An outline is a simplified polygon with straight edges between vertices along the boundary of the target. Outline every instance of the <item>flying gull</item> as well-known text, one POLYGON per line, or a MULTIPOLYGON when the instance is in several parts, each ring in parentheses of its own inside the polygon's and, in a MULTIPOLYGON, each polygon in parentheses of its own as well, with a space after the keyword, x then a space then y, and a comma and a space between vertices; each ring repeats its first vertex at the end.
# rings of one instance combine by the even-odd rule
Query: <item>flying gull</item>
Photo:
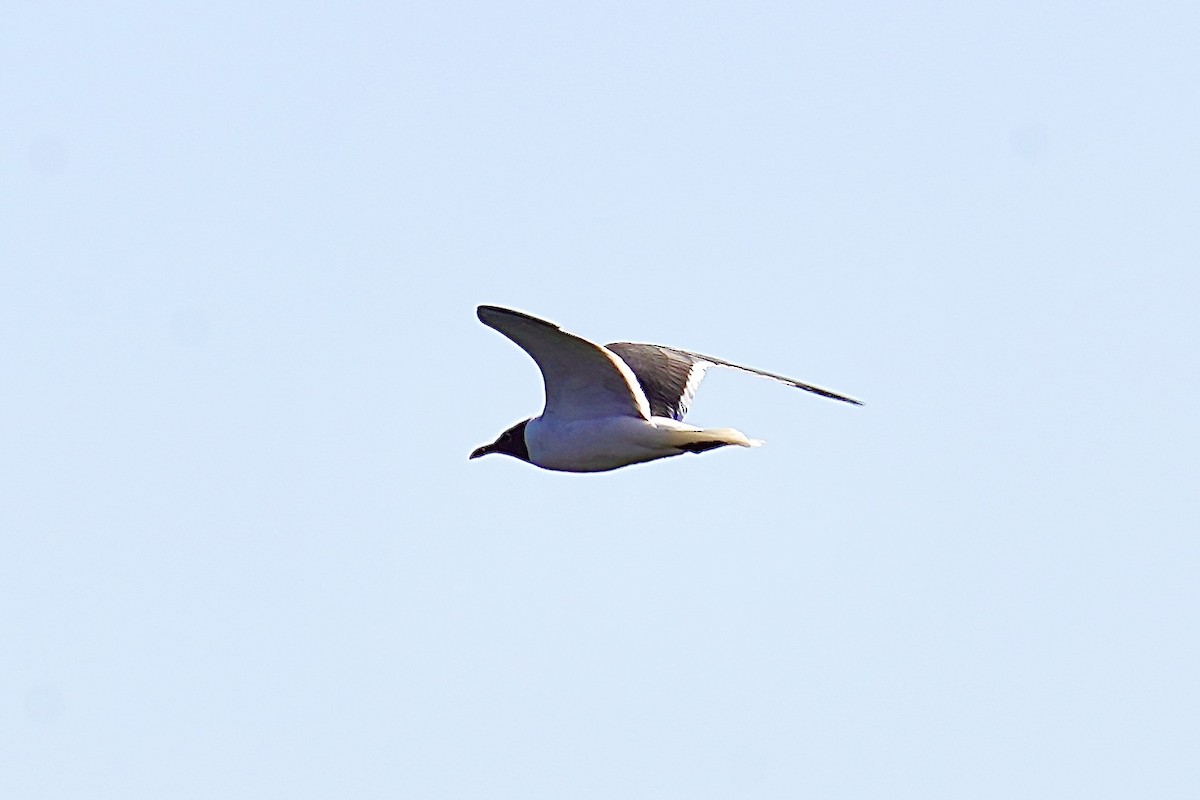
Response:
POLYGON ((858 400, 807 383, 696 353, 658 345, 621 342, 601 346, 562 330, 559 326, 518 311, 482 304, 476 312, 480 321, 511 339, 534 359, 543 374, 546 406, 540 416, 518 422, 492 442, 471 452, 471 460, 490 453, 504 453, 548 470, 571 472, 597 472, 686 453, 700 453, 728 445, 751 447, 762 444, 731 428, 700 429, 682 421, 708 366, 719 366, 759 375, 828 398, 861 405, 858 400))

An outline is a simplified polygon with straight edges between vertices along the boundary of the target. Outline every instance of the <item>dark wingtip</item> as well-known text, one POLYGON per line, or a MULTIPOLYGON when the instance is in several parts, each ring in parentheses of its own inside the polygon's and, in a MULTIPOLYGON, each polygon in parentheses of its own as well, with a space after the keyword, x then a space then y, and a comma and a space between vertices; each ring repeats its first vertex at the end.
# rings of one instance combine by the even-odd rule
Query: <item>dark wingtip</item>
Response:
POLYGON ((796 388, 811 392, 820 396, 858 406, 865 406, 863 401, 814 386, 797 382, 792 384, 793 388, 796 388))
POLYGON ((556 330, 561 329, 555 324, 550 322, 520 311, 504 307, 484 304, 477 307, 477 317, 483 323, 490 326, 489 316, 493 317, 497 315, 520 318, 530 322, 536 323, 550 328, 556 330))

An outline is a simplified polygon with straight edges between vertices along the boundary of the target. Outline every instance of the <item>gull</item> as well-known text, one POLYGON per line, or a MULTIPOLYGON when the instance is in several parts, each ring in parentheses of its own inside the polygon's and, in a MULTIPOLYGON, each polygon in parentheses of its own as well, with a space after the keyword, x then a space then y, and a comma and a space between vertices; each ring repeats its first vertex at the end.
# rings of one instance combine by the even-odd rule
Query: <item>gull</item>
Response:
POLYGON ((565 331, 552 323, 519 311, 483 304, 477 308, 478 320, 509 338, 531 356, 542 372, 546 405, 539 416, 522 420, 470 454, 470 460, 492 453, 505 454, 547 470, 581 473, 609 471, 625 466, 688 453, 701 453, 729 445, 752 447, 763 444, 732 428, 697 428, 682 421, 707 368, 716 365, 764 377, 825 397, 861 406, 861 401, 811 384, 693 352, 658 345, 620 342, 602 346, 565 331))

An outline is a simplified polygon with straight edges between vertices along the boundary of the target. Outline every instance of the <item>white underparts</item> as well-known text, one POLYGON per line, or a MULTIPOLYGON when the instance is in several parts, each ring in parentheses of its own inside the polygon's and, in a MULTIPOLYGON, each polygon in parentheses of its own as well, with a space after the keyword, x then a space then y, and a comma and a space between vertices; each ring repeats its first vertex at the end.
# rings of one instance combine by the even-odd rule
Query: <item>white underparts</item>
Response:
POLYGON ((574 472, 606 471, 628 465, 678 455, 708 444, 750 447, 761 445, 761 441, 751 439, 733 428, 700 429, 666 417, 652 417, 648 420, 634 416, 607 417, 559 422, 552 417, 543 416, 530 421, 525 432, 530 459, 535 464, 546 469, 574 472))

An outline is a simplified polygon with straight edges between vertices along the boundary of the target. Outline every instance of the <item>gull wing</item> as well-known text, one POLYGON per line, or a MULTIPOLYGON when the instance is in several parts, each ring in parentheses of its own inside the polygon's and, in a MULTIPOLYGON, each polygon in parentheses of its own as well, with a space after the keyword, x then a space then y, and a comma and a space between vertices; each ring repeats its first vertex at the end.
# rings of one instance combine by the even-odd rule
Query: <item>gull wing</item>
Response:
POLYGON ((647 398, 653 415, 670 417, 678 421, 683 419, 708 366, 718 366, 733 369, 764 377, 829 398, 860 405, 860 401, 811 384, 804 383, 781 375, 740 365, 710 356, 659 345, 619 342, 606 345, 607 349, 617 354, 631 369, 647 398))
POLYGON ((627 416, 648 419, 650 415, 649 405, 636 377, 628 366, 605 348, 562 330, 554 324, 520 312, 499 307, 483 305, 477 308, 479 320, 506 336, 529 354, 542 372, 545 390, 545 407, 543 415, 566 421, 616 416, 627 416))

